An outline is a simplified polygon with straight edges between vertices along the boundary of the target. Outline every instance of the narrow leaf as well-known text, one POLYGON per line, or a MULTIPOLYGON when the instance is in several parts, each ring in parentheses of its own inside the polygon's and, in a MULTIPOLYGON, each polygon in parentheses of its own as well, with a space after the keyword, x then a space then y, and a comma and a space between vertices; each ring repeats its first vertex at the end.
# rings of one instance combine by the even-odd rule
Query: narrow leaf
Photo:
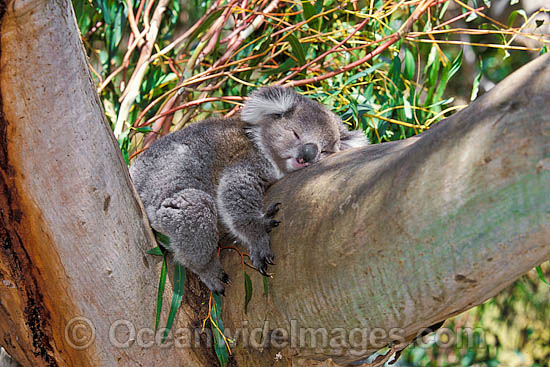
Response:
POLYGON ((224 326, 221 317, 222 300, 220 295, 216 293, 213 294, 214 303, 212 307, 210 315, 212 324, 212 331, 214 342, 215 351, 221 366, 223 367, 227 366, 229 359, 228 351, 225 342, 225 340, 222 334, 220 334, 224 332, 224 326))
POLYGON ((156 247, 151 249, 147 251, 147 255, 148 254, 156 256, 163 256, 163 253, 160 247, 158 246, 156 247))
POLYGON ((161 341, 161 345, 165 340, 172 327, 175 316, 181 304, 182 298, 184 293, 184 289, 186 276, 186 271, 184 267, 180 264, 176 264, 174 271, 174 286, 172 299, 166 327, 161 341))
POLYGON ((540 279, 546 284, 550 286, 550 282, 546 279, 543 273, 541 266, 540 265, 536 267, 536 271, 540 279))
POLYGON ((404 66, 405 64, 404 71, 405 76, 408 80, 412 80, 414 77, 415 69, 416 65, 414 57, 412 53, 409 49, 405 49, 404 66))
POLYGON ((515 20, 518 15, 521 15, 524 19, 525 23, 528 19, 527 15, 524 9, 519 9, 512 12, 509 17, 508 25, 511 27, 514 25, 515 20))
POLYGON ((408 119, 412 119, 413 117, 412 109, 411 106, 410 101, 406 98, 403 99, 404 103, 404 107, 405 117, 408 119))
POLYGON ((296 62, 293 59, 289 58, 278 67, 274 69, 273 69, 262 70, 262 73, 266 75, 271 75, 281 73, 283 73, 287 71, 291 68, 295 66, 296 66, 296 62))
POLYGON ((305 65, 306 61, 304 49, 299 41, 295 36, 291 34, 287 38, 291 46, 293 55, 297 58, 299 65, 301 66, 305 65))
POLYGON ((244 271, 244 276, 245 296, 245 300, 244 309, 245 315, 247 312, 247 307, 252 297, 252 292, 253 292, 251 279, 250 279, 249 275, 245 272, 244 271))
POLYGON ((384 63, 381 63, 374 65, 371 67, 358 73, 347 79, 343 86, 346 86, 361 78, 366 76, 370 74, 384 65, 384 63))
POLYGON ((474 101, 475 100, 477 96, 479 91, 479 87, 480 81, 482 77, 482 60, 480 59, 479 67, 480 69, 479 73, 476 76, 473 82, 473 83, 470 101, 474 101))
POLYGON ((161 243, 164 247, 169 248, 170 246, 170 242, 169 238, 165 235, 159 232, 155 231, 153 231, 155 235, 157 241, 161 243))
MULTIPOLYGON (((165 256, 163 256, 163 260, 161 268, 161 272, 159 282, 157 297, 156 317, 155 322, 155 331, 158 330, 160 319, 160 315, 162 310, 163 298, 165 287, 167 271, 167 267, 166 260, 165 256)), ((159 250, 161 249, 157 247, 159 250)))

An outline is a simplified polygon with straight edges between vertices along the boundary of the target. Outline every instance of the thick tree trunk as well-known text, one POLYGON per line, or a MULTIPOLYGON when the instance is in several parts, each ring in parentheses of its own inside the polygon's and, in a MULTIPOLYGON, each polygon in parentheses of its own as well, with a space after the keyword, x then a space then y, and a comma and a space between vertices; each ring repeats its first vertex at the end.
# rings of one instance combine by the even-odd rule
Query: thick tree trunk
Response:
MULTIPOLYGON (((244 295, 239 258, 224 254, 234 280, 224 301, 224 323, 233 336, 237 327, 246 326, 234 351, 238 366, 316 365, 311 359, 353 361, 391 342, 408 340, 423 328, 484 301, 538 263, 550 258, 550 108, 550 82, 549 57, 543 57, 523 68, 470 107, 417 138, 340 154, 278 182, 269 192, 268 202, 282 201, 281 226, 273 234, 273 247, 278 260, 266 302, 260 275, 249 270, 255 291, 246 316, 243 311, 244 295), (306 328, 323 328, 332 344, 314 343, 311 337, 299 335, 306 328), (373 341, 364 346, 361 333, 376 330, 373 341), (354 344, 345 345, 355 327, 354 344)), ((181 349, 174 342, 160 348, 148 333, 154 318, 158 265, 145 251, 155 244, 95 92, 68 0, 0 1, 1 30, 0 35, 0 193, 0 343, 22 366, 215 366, 212 349, 184 339, 181 349), (87 319, 94 327, 86 330, 87 319), (80 324, 70 323, 79 316, 80 324)), ((196 328, 207 310, 195 278, 191 276, 175 328, 196 328)))
MULTIPOLYGON (((178 366, 183 359, 193 365, 213 365, 215 357, 211 349, 203 348, 147 347, 152 337, 149 330, 136 334, 140 329, 153 327, 159 267, 145 251, 155 246, 144 213, 131 183, 115 139, 102 111, 76 26, 70 1, 17 0, 2 2, 0 91, 2 113, 0 121, 0 230, 2 242, 0 248, 0 343, 22 366, 178 366), (128 348, 123 344, 130 339, 135 339, 128 348), (129 334, 129 324, 136 335, 129 334)), ((190 326, 199 319, 200 305, 188 300, 180 313, 179 327, 190 326)))

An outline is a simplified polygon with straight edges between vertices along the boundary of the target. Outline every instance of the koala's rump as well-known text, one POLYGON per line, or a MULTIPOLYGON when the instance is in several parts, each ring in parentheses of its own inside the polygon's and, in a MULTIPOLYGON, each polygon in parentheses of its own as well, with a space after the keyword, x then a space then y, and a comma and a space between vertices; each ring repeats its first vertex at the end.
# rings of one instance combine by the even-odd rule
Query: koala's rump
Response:
POLYGON ((140 155, 130 169, 130 173, 148 214, 151 220, 152 214, 159 208, 163 200, 185 189, 191 188, 204 191, 215 198, 215 191, 220 175, 226 167, 244 159, 250 159, 255 153, 255 149, 244 133, 242 121, 236 119, 210 119, 199 123, 193 124, 180 131, 169 134, 158 140, 148 149, 140 155))

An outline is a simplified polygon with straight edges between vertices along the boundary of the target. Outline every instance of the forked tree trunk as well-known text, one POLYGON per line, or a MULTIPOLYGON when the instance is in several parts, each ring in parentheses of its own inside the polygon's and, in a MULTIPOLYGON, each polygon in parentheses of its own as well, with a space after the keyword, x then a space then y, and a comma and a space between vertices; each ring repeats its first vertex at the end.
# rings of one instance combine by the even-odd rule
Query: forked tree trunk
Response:
MULTIPOLYGON (((22 366, 178 366, 183 359, 191 365, 206 366, 215 364, 213 350, 206 348, 147 348, 147 344, 134 342, 126 349, 124 343, 130 339, 139 339, 137 332, 144 328, 141 338, 148 343, 151 338, 146 328, 154 327, 156 292, 159 270, 157 260, 144 252, 155 245, 142 208, 134 190, 116 142, 104 116, 89 70, 70 1, 19 0, 2 2, 1 37, 0 100, 3 114, 0 123, 0 227, 2 242, 0 248, 0 343, 22 366), (132 336, 128 324, 136 334, 132 336)), ((179 327, 193 326, 202 311, 198 296, 186 302, 176 323, 179 327)))
MULTIPOLYGON (((251 270, 254 294, 246 316, 243 311, 244 295, 241 263, 237 256, 224 254, 233 282, 224 301, 224 321, 231 334, 248 319, 234 352, 237 366, 304 365, 329 365, 333 362, 313 362, 329 358, 339 362, 353 361, 391 342, 407 340, 422 328, 469 308, 489 298, 532 267, 550 258, 550 82, 549 57, 541 57, 505 80, 473 105, 417 138, 339 154, 319 164, 285 178, 269 191, 268 202, 282 201, 281 226, 273 234, 273 248, 277 258, 266 302, 261 277, 251 270), (317 332, 322 327, 333 344, 313 343, 312 337, 301 337, 300 330, 317 332), (358 337, 375 329, 374 344, 363 345, 358 337), (345 345, 354 329, 354 345, 345 345), (264 330, 271 338, 259 339, 264 330)), ((184 347, 150 345, 149 328, 153 326, 159 263, 144 252, 155 244, 95 92, 69 1, 23 0, 0 2, 1 16, 0 123, 0 280, 0 344, 24 366, 215 366, 213 349, 183 340, 184 347), (91 329, 85 330, 86 319, 94 325, 95 338, 88 344, 91 329), (136 332, 127 348, 128 327, 136 332), (76 317, 85 318, 76 326, 70 322, 76 317)), ((174 328, 198 328, 206 312, 205 295, 192 275, 174 328)))

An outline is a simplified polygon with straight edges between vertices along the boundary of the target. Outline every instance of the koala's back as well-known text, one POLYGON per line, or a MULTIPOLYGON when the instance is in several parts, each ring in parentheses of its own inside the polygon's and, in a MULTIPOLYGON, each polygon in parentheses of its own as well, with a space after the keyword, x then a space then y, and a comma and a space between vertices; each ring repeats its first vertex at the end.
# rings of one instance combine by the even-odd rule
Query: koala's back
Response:
POLYGON ((169 134, 153 143, 148 149, 139 156, 129 170, 136 189, 140 195, 150 220, 164 199, 182 190, 191 188, 203 191, 215 197, 215 189, 221 174, 224 168, 239 161, 252 159, 257 153, 253 145, 244 133, 244 124, 238 119, 210 119, 190 125, 182 130, 169 134))

